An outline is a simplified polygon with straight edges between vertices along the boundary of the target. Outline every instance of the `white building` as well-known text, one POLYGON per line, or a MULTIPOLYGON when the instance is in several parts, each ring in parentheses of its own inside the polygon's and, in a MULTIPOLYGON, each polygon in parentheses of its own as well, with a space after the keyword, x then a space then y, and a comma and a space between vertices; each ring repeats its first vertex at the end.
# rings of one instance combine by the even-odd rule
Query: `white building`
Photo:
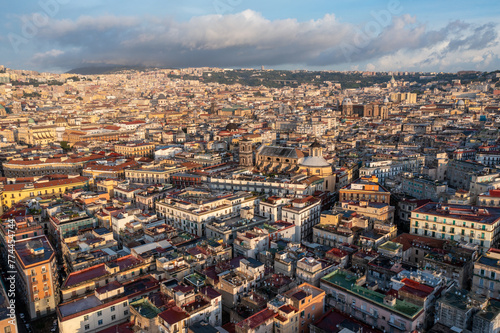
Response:
POLYGON ((206 223, 218 219, 235 217, 240 215, 241 209, 246 208, 254 209, 256 203, 257 197, 248 192, 227 193, 213 193, 209 191, 188 188, 173 196, 169 196, 165 200, 156 203, 156 208, 158 215, 167 219, 167 224, 183 230, 201 237, 206 235, 206 223))
POLYGON ((314 226, 320 222, 321 204, 321 199, 310 196, 300 199, 294 199, 291 204, 282 208, 282 219, 288 222, 294 223, 296 228, 295 238, 298 243, 304 240, 312 239, 312 231, 314 226))

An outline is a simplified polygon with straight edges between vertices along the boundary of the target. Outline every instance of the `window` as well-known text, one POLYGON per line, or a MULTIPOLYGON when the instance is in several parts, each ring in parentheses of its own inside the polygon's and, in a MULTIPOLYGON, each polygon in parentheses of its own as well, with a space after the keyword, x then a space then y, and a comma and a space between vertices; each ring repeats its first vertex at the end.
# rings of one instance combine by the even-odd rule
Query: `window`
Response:
POLYGON ((102 311, 98 311, 97 314, 97 316, 102 316, 102 311))
POLYGON ((84 326, 85 330, 88 330, 90 328, 89 324, 87 324, 84 326))
POLYGON ((111 310, 112 312, 115 311, 115 306, 111 306, 111 310))
POLYGON ((129 315, 128 314, 128 310, 125 310, 124 313, 125 316, 129 315))
POLYGON ((124 302, 123 305, 125 307, 129 306, 128 305, 128 302, 124 302))
POLYGON ((98 320, 98 325, 102 325, 103 324, 103 320, 101 319, 102 320, 98 320))
POLYGON ((116 319, 116 315, 112 315, 111 318, 111 320, 115 320, 116 319))

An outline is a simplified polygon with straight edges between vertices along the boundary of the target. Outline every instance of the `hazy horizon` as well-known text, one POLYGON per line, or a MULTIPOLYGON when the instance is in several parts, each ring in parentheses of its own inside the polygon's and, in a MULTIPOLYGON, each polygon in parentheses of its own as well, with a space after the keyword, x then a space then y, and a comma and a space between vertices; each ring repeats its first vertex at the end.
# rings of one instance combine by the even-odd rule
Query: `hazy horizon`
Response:
POLYGON ((360 1, 314 1, 307 4, 297 1, 287 2, 279 0, 273 2, 236 0, 192 1, 180 3, 167 3, 157 0, 147 0, 138 6, 136 2, 91 0, 84 3, 66 0, 29 0, 22 3, 12 3, 1 15, 0 40, 4 46, 1 61, 6 67, 50 72, 64 72, 76 68, 110 64, 115 65, 178 68, 195 67, 258 68, 262 65, 269 69, 340 70, 454 72, 461 70, 491 71, 500 68, 498 27, 500 6, 494 1, 460 2, 424 0, 418 3, 394 0, 367 3, 360 1))

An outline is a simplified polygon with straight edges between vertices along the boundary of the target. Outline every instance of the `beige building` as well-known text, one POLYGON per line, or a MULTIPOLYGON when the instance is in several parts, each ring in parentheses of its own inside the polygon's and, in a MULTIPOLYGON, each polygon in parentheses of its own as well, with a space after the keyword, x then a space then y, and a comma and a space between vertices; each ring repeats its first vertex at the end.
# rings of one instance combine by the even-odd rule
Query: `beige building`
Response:
POLYGON ((423 236, 427 236, 440 239, 460 241, 460 240, 479 246, 480 252, 485 252, 491 247, 498 243, 500 235, 498 231, 500 223, 500 208, 486 207, 488 208, 465 205, 455 205, 432 203, 428 203, 412 211, 410 221, 410 233, 423 236))
POLYGON ((53 125, 35 125, 28 127, 23 127, 19 128, 18 133, 18 140, 21 142, 32 145, 45 145, 57 141, 57 136, 56 132, 57 126, 53 125))
POLYGON ((338 267, 325 260, 319 260, 311 257, 307 257, 301 259, 297 261, 296 276, 299 282, 303 282, 308 283, 315 286, 315 287, 319 287, 320 283, 320 279, 331 272, 338 267))
POLYGON ((126 144, 118 144, 114 146, 115 152, 123 155, 127 157, 149 157, 154 155, 155 144, 147 143, 130 143, 126 144))
POLYGON ((472 293, 481 294, 489 298, 500 298, 500 250, 492 248, 480 257, 474 264, 474 270, 472 282, 472 293))

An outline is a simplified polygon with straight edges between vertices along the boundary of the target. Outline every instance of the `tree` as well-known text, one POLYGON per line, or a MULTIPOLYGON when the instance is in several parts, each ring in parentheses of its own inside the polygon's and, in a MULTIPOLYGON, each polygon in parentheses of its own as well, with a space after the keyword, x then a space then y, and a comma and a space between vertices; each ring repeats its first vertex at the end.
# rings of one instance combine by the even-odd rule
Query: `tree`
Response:
POLYGON ((61 141, 60 144, 61 148, 66 151, 69 150, 71 150, 71 148, 68 143, 67 141, 61 141))

